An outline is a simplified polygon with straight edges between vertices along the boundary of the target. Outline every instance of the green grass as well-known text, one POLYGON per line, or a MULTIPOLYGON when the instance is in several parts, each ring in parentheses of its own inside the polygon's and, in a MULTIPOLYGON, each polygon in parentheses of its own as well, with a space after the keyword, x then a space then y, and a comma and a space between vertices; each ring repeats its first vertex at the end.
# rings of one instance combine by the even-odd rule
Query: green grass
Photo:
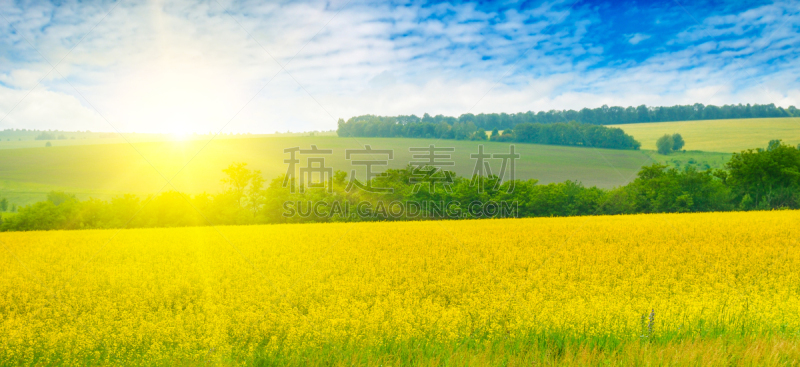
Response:
MULTIPOLYGON (((431 144, 442 147, 455 147, 451 160, 457 163, 454 169, 459 175, 471 176, 475 164, 469 155, 477 152, 479 142, 463 141, 395 138, 344 138, 320 136, 307 137, 262 137, 258 138, 205 140, 148 142, 121 144, 61 146, 0 150, 0 196, 14 197, 18 205, 42 199, 47 191, 55 189, 78 193, 82 197, 90 196, 104 198, 123 193, 147 194, 158 192, 172 176, 175 189, 188 193, 217 192, 222 189, 223 169, 235 161, 247 162, 250 168, 259 169, 267 179, 272 179, 287 171, 283 149, 298 146, 307 150, 313 143, 321 149, 332 149, 334 153, 327 158, 326 165, 336 170, 350 171, 354 167, 345 158, 344 149, 358 149, 367 143, 374 149, 394 149, 395 155, 389 166, 393 168, 403 167, 413 160, 408 147, 425 147, 431 144)), ((516 166, 517 178, 525 179, 534 178, 543 183, 577 180, 589 186, 612 187, 623 185, 633 178, 640 167, 651 162, 648 152, 525 144, 516 144, 517 151, 522 155, 516 166)), ((508 153, 508 143, 484 142, 486 152, 508 153)), ((499 163, 495 162, 493 168, 499 171, 499 163)))
MULTIPOLYGON (((124 193, 145 195, 172 188, 189 193, 221 191, 222 169, 235 161, 247 162, 250 168, 259 169, 268 180, 286 172, 283 149, 296 146, 307 148, 314 143, 321 149, 333 149, 334 154, 326 159, 327 165, 337 170, 349 171, 354 168, 344 157, 344 149, 359 149, 364 144, 370 144, 375 149, 394 149, 396 158, 389 163, 392 168, 402 167, 412 160, 408 147, 423 147, 432 144, 456 147, 453 159, 457 164, 453 169, 461 176, 471 176, 474 163, 469 154, 477 152, 478 142, 395 138, 339 138, 328 132, 312 137, 302 134, 234 136, 226 135, 209 142, 209 135, 190 135, 183 141, 176 141, 167 134, 128 134, 65 132, 66 140, 53 140, 50 147, 44 147, 45 141, 33 140, 35 133, 2 131, 0 135, 0 194, 19 206, 44 199, 49 190, 60 190, 74 193, 81 199, 92 197, 105 199, 124 193), (172 186, 164 186, 173 177, 172 186)), ((766 146, 769 140, 781 139, 790 144, 800 143, 800 118, 773 118, 765 119, 711 120, 617 125, 643 143, 643 151, 631 151, 525 144, 517 144, 517 150, 522 156, 517 166, 517 178, 526 179, 534 178, 543 183, 577 180, 588 186, 611 188, 629 183, 641 166, 657 162, 679 168, 693 166, 699 169, 721 168, 733 152, 766 146), (686 142, 685 151, 664 156, 654 153, 655 141, 661 134, 681 133, 686 142)), ((483 142, 487 152, 506 152, 508 143, 483 142)))
MULTIPOLYGON (((462 176, 472 176, 474 161, 469 155, 477 152, 479 144, 483 144, 487 153, 508 153, 508 143, 396 138, 341 138, 334 136, 281 136, 219 138, 209 141, 207 136, 198 136, 188 140, 132 141, 132 143, 77 144, 59 147, 60 142, 78 142, 83 139, 57 141, 52 147, 0 149, 0 197, 5 197, 17 205, 24 205, 44 199, 48 191, 57 190, 74 193, 81 199, 92 197, 106 199, 125 193, 146 195, 172 189, 193 194, 204 192, 215 193, 222 190, 223 169, 235 161, 248 163, 249 168, 261 170, 265 178, 271 179, 287 172, 283 149, 297 146, 307 150, 313 144, 322 149, 332 149, 334 154, 327 156, 326 165, 336 170, 349 171, 355 167, 363 178, 363 167, 351 165, 343 153, 347 149, 360 149, 367 143, 374 149, 393 149, 396 155, 390 162, 390 168, 401 168, 413 160, 408 147, 425 147, 431 144, 441 147, 455 147, 452 159, 456 164, 452 169, 462 176), (172 179, 172 185, 166 185, 166 179, 172 179)), ((541 183, 561 182, 574 179, 588 186, 611 188, 629 183, 642 166, 657 162, 680 168, 691 165, 701 169, 722 167, 731 154, 689 151, 663 156, 651 151, 637 151, 527 144, 515 144, 521 158, 516 165, 516 177, 520 179, 537 179, 541 183)), ((499 169, 499 162, 492 165, 496 174, 499 169)), ((95 138, 107 141, 120 138, 95 138)))
MULTIPOLYGON (((261 366, 349 366, 353 365, 374 366, 532 366, 544 365, 575 366, 693 365, 702 366, 775 366, 798 365, 797 359, 800 355, 796 337, 775 335, 752 336, 724 335, 705 337, 700 336, 658 340, 623 340, 612 336, 597 338, 574 338, 557 335, 547 335, 481 342, 469 341, 446 343, 415 342, 407 343, 389 343, 379 348, 361 348, 357 346, 326 346, 291 355, 266 356, 262 359, 246 363, 261 366)), ((219 365, 235 365, 238 359, 212 356, 206 360, 219 365)))
MULTIPOLYGON (((216 192, 222 190, 223 169, 235 161, 247 162, 250 168, 259 169, 268 180, 287 172, 283 149, 298 146, 307 150, 313 143, 321 149, 333 149, 333 154, 326 159, 326 165, 336 170, 349 171, 354 168, 344 156, 345 149, 358 149, 366 143, 374 149, 392 149, 395 153, 394 160, 390 161, 390 168, 401 168, 413 159, 408 147, 423 147, 433 144, 440 147, 455 147, 451 160, 456 162, 455 171, 461 176, 471 176, 475 164, 469 154, 476 153, 478 144, 484 144, 486 152, 508 152, 508 143, 393 138, 341 138, 329 136, 301 137, 282 136, 232 139, 143 142, 134 143, 61 146, 0 150, 0 194, 19 206, 42 200, 51 189, 74 193, 81 199, 92 197, 107 199, 126 192, 145 195, 174 188, 166 185, 166 179, 171 179, 175 189, 187 193, 216 192)), ((607 188, 623 185, 633 179, 641 166, 657 161, 673 165, 672 160, 687 162, 693 158, 698 162, 712 162, 712 167, 719 168, 729 155, 699 152, 676 153, 669 156, 660 156, 651 151, 634 151, 527 144, 515 144, 521 156, 516 168, 517 178, 526 179, 534 178, 544 183, 578 180, 586 185, 607 188)), ((494 170, 498 171, 500 165, 494 164, 494 170)))
MULTIPOLYGON (((371 144, 374 149, 393 149, 396 155, 389 167, 400 168, 412 160, 408 147, 423 147, 435 142, 436 146, 451 146, 457 148, 452 158, 456 163, 454 170, 461 176, 471 176, 474 163, 469 154, 477 152, 478 142, 395 138, 338 138, 328 131, 311 138, 306 134, 256 135, 225 135, 213 140, 204 148, 210 135, 190 135, 183 141, 176 141, 168 134, 130 134, 63 132, 67 140, 51 140, 52 147, 44 147, 45 141, 33 140, 36 132, 0 131, 0 194, 19 206, 44 199, 49 190, 60 190, 74 193, 81 199, 92 197, 106 199, 123 193, 148 194, 174 187, 165 185, 166 179, 171 179, 175 189, 190 193, 221 191, 222 169, 234 161, 247 162, 251 168, 259 169, 268 180, 286 172, 283 149, 296 146, 307 148, 314 143, 321 149, 334 149, 334 154, 327 159, 327 165, 337 170, 350 171, 353 167, 344 157, 344 149, 358 149, 364 144, 371 144)), ((641 166, 657 162, 679 168, 693 166, 699 169, 721 168, 733 152, 766 146, 769 140, 781 139, 790 144, 800 143, 800 118, 773 118, 766 119, 710 120, 616 125, 643 143, 643 151, 631 151, 525 144, 517 144, 517 150, 522 156, 517 166, 517 177, 523 179, 536 178, 542 183, 576 180, 588 186, 610 188, 626 184, 633 178, 641 166), (664 156, 654 153, 655 141, 661 134, 681 133, 686 142, 685 151, 664 156)), ((507 152, 507 143, 483 142, 487 152, 507 152)))
POLYGON ((683 169, 691 165, 699 170, 714 169, 724 168, 724 164, 728 162, 732 155, 729 153, 707 152, 699 151, 687 151, 673 152, 668 155, 663 155, 659 154, 654 151, 646 151, 654 161, 674 168, 683 169))
POLYGON ((667 134, 680 133, 686 142, 684 149, 714 152, 733 153, 747 149, 761 147, 765 149, 771 139, 782 139, 785 143, 796 145, 800 142, 800 118, 761 118, 751 119, 708 120, 611 125, 622 129, 642 143, 642 149, 656 150, 655 142, 660 136, 667 134))
MULTIPOLYGON (((796 335, 767 334, 763 335, 720 335, 667 338, 622 339, 611 335, 603 337, 572 337, 556 334, 538 335, 482 341, 471 339, 449 342, 418 340, 403 342, 389 341, 378 347, 368 347, 357 345, 324 345, 288 353, 279 351, 264 353, 255 358, 239 356, 247 351, 209 349, 207 353, 190 360, 139 360, 118 356, 107 350, 98 350, 94 357, 81 360, 82 365, 140 365, 167 366, 183 365, 190 366, 208 365, 217 366, 239 365, 266 366, 495 366, 735 366, 797 366, 800 359, 800 345, 796 335)), ((57 359, 34 359, 34 365, 69 365, 57 359)))

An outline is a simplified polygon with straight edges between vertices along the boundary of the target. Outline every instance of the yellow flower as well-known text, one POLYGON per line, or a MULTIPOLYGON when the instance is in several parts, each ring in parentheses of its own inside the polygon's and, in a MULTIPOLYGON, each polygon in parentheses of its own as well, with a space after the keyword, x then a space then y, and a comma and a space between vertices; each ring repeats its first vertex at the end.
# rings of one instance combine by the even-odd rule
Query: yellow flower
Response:
POLYGON ((800 211, 650 215, 461 221, 281 225, 156 229, 0 233, 4 247, 0 262, 0 364, 134 364, 242 360, 330 346, 379 346, 412 341, 447 343, 468 339, 484 342, 539 333, 583 337, 612 335, 631 339, 712 333, 797 333, 800 328, 800 211))

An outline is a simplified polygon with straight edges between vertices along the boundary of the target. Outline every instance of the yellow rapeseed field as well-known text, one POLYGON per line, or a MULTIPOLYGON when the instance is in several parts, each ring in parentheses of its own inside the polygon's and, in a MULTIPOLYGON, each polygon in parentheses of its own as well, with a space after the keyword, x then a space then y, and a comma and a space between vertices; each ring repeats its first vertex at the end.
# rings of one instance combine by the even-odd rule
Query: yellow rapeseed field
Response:
POLYGON ((460 221, 279 225, 229 227, 0 233, 0 364, 158 364, 247 363, 316 350, 387 347, 394 345, 450 345, 454 343, 491 343, 498 340, 525 340, 533 335, 550 335, 572 339, 675 340, 713 335, 775 335, 792 338, 800 329, 800 211, 653 215, 460 221))

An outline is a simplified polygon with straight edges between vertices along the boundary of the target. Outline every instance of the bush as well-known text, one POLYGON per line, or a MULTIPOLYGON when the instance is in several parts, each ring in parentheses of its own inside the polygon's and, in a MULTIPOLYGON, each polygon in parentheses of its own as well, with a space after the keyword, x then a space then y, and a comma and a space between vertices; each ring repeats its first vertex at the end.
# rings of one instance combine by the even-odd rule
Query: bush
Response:
MULTIPOLYGON (((293 193, 283 185, 284 176, 273 179, 266 188, 261 172, 247 169, 245 163, 235 163, 224 170, 227 190, 216 195, 202 194, 191 196, 172 191, 142 200, 133 195, 113 198, 110 202, 94 199, 80 201, 73 195, 62 192, 49 192, 46 201, 21 207, 18 214, 3 219, 0 230, 24 230, 161 227, 340 221, 381 220, 381 218, 339 217, 305 215, 285 217, 287 202, 342 202, 353 207, 360 201, 374 203, 397 200, 406 203, 427 201, 468 203, 475 202, 513 203, 519 210, 513 215, 523 217, 680 212, 702 212, 759 209, 800 208, 800 149, 777 142, 768 150, 761 148, 734 154, 723 170, 698 170, 694 158, 680 169, 658 164, 641 168, 636 179, 626 185, 610 190, 588 187, 573 181, 538 185, 536 180, 515 180, 513 191, 509 191, 510 182, 501 183, 498 177, 458 177, 451 171, 452 191, 413 190, 414 166, 386 170, 386 174, 373 178, 375 187, 393 188, 394 195, 361 193, 354 195, 347 192, 347 172, 337 171, 332 182, 331 192, 311 190, 305 193, 293 193), (476 190, 475 181, 487 190, 476 190)), ((428 208, 422 218, 436 218, 436 211, 428 208)), ((669 142, 668 148, 674 147, 671 134, 658 140, 669 142)), ((397 220, 414 220, 419 218, 408 216, 397 220)), ((672 164, 679 165, 677 159, 668 159, 672 164)), ((471 219, 481 215, 469 213, 471 219)), ((11 203, 11 212, 18 209, 11 203)))
POLYGON ((800 205, 800 162, 800 151, 794 147, 783 144, 778 140, 770 142, 768 149, 753 149, 734 154, 726 166, 729 175, 727 182, 740 202, 747 202, 750 207, 769 209, 770 208, 790 207, 794 208, 800 205))
POLYGON ((675 151, 679 151, 684 147, 685 143, 681 135, 676 133, 672 136, 673 142, 673 148, 671 148, 675 151))
POLYGON ((667 155, 673 150, 674 144, 673 137, 669 135, 665 134, 665 135, 659 138, 656 143, 658 153, 663 155, 667 155))

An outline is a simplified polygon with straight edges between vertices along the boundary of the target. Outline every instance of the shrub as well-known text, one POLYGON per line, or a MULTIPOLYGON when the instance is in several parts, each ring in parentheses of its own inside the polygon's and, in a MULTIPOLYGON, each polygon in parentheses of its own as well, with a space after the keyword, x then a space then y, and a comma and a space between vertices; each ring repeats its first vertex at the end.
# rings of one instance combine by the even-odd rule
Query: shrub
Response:
POLYGON ((673 149, 674 144, 673 137, 669 135, 665 134, 665 135, 659 138, 656 143, 658 153, 664 155, 669 154, 673 149))
POLYGON ((673 142, 673 147, 672 149, 676 151, 680 150, 684 147, 685 143, 681 135, 676 133, 672 136, 673 142))

